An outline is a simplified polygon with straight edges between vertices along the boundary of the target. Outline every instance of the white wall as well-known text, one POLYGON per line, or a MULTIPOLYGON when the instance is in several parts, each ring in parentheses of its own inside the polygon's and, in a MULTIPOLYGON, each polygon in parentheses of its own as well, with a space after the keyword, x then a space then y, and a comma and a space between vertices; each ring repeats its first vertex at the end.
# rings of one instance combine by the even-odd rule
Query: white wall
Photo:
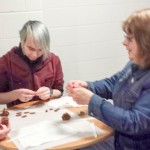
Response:
POLYGON ((121 24, 122 20, 132 12, 138 9, 143 8, 150 7, 150 1, 146 0, 0 0, 0 55, 2 55, 8 51, 12 46, 18 45, 19 41, 19 37, 18 33, 22 26, 27 20, 31 19, 35 19, 43 21, 47 26, 50 32, 51 40, 51 51, 57 54, 61 58, 65 79, 65 85, 69 79, 96 80, 111 75, 123 67, 128 60, 125 49, 122 45, 123 35, 121 28, 121 24))

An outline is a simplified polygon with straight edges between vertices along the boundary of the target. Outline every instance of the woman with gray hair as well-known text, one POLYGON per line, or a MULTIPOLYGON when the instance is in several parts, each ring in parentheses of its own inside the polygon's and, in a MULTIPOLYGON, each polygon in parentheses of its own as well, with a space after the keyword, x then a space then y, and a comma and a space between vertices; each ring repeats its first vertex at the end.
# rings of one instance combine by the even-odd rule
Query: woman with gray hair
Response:
POLYGON ((50 39, 48 30, 46 26, 42 22, 38 21, 27 21, 24 25, 20 32, 20 42, 19 46, 14 47, 6 54, 0 58, 0 104, 7 104, 8 107, 24 102, 28 102, 28 101, 41 99, 42 100, 47 100, 53 98, 57 98, 61 96, 63 92, 63 84, 64 84, 62 68, 60 58, 50 51, 50 39))
MULTIPOLYGON (((74 98, 78 103, 83 104, 88 104, 88 110, 90 115, 102 121, 114 129, 114 146, 115 150, 150 150, 150 8, 134 12, 124 21, 122 26, 123 30, 126 34, 123 43, 127 50, 130 61, 127 64, 122 70, 111 77, 101 80, 93 82, 88 82, 77 80, 73 80, 68 83, 67 88, 68 94, 74 98), (107 99, 113 99, 114 105, 107 101, 107 99)), ((110 137, 109 144, 107 141, 93 145, 89 147, 82 149, 85 150, 112 150, 113 148, 112 141, 110 137)))

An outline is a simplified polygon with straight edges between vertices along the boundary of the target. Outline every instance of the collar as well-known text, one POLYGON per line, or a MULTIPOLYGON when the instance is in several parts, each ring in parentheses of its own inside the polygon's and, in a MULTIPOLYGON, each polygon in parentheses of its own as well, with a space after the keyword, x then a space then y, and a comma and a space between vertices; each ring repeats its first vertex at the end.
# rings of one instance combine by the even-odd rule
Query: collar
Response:
POLYGON ((43 56, 40 57, 33 61, 32 61, 25 55, 24 55, 21 47, 21 43, 20 42, 19 47, 17 52, 20 57, 26 62, 27 62, 28 65, 32 68, 36 67, 38 64, 42 62, 43 58, 43 56))
POLYGON ((135 80, 137 80, 143 76, 148 72, 150 71, 150 68, 143 68, 138 65, 134 64, 133 63, 131 67, 132 71, 132 76, 133 76, 135 80))

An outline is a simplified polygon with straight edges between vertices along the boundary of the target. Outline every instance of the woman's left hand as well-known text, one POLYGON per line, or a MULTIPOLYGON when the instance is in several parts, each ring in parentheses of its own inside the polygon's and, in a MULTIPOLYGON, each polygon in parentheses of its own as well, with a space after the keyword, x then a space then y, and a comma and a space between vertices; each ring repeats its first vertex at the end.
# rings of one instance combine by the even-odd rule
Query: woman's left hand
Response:
POLYGON ((81 87, 77 88, 74 88, 70 94, 69 95, 79 104, 83 104, 83 105, 87 104, 88 105, 93 94, 91 91, 85 88, 81 87))
POLYGON ((42 100, 46 100, 50 98, 50 89, 47 87, 40 87, 36 92, 36 96, 40 96, 38 97, 42 100))

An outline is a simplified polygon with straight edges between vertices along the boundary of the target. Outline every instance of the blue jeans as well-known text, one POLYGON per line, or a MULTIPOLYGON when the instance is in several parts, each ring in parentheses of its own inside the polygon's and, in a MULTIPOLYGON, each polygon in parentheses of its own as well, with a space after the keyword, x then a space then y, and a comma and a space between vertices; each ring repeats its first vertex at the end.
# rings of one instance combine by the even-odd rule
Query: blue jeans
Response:
POLYGON ((84 148, 79 149, 81 150, 115 150, 114 145, 114 137, 112 136, 103 141, 92 145, 84 148))

